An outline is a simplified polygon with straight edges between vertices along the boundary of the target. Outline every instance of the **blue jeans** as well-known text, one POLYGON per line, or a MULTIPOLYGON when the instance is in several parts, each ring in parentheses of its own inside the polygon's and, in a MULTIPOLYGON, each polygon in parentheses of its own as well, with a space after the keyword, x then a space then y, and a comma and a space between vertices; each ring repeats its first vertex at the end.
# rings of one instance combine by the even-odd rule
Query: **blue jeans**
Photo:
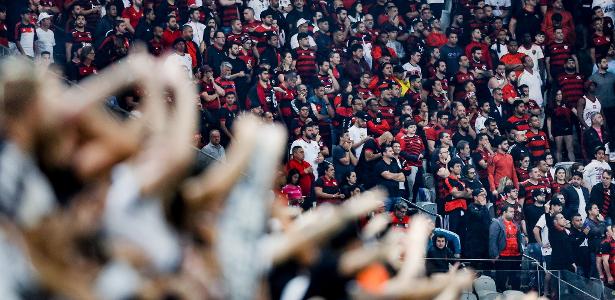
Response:
MULTIPOLYGON (((541 251, 541 247, 539 243, 529 243, 526 249, 526 255, 534 259, 541 264, 543 259, 541 251)), ((536 266, 530 263, 529 268, 528 288, 538 290, 538 272, 536 272, 536 266)))
POLYGON ((393 211, 396 204, 401 201, 401 197, 387 197, 385 201, 385 208, 387 212, 389 212, 393 211))

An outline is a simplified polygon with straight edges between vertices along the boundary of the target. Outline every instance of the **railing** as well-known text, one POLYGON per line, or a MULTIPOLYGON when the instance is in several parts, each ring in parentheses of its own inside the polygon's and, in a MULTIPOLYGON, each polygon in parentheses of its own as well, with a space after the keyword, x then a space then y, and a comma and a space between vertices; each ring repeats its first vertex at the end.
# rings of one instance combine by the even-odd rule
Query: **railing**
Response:
MULTIPOLYGON (((537 290, 543 296, 546 289, 551 293, 547 297, 557 295, 557 299, 572 299, 576 300, 583 299, 594 300, 611 299, 615 299, 615 291, 610 288, 605 286, 603 282, 598 279, 592 278, 587 278, 566 270, 549 270, 544 267, 542 263, 527 255, 523 255, 521 260, 512 260, 518 262, 524 266, 521 270, 498 270, 494 268, 476 268, 482 266, 492 266, 496 260, 490 259, 474 259, 454 258, 446 259, 446 261, 452 264, 459 262, 462 267, 472 267, 477 273, 491 277, 495 282, 498 274, 512 274, 519 277, 520 285, 520 290, 525 291, 531 289, 537 290)), ((429 262, 443 259, 425 258, 429 262)))
POLYGON ((401 196, 402 201, 403 201, 407 204, 420 211, 420 212, 431 216, 434 217, 440 221, 440 225, 441 225, 443 229, 449 229, 444 227, 443 217, 440 215, 436 213, 431 212, 408 200, 402 197, 401 196))

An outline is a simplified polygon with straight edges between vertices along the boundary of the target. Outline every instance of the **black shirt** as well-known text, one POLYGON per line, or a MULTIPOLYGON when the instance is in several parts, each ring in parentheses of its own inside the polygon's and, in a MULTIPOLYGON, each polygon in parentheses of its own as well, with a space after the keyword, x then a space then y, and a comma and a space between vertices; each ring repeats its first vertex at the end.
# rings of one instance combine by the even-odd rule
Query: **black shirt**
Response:
POLYGON ((526 223, 526 227, 528 231, 528 243, 537 243, 533 233, 533 230, 540 217, 546 212, 544 206, 537 206, 534 204, 528 206, 524 206, 523 211, 525 218, 526 223))
POLYGON ((378 163, 379 159, 375 159, 371 161, 367 161, 365 158, 365 152, 368 150, 372 151, 372 153, 377 154, 382 152, 382 148, 378 144, 375 139, 368 139, 364 144, 359 159, 358 163, 355 169, 359 178, 360 182, 364 184, 367 190, 375 185, 374 178, 376 178, 373 173, 375 165, 378 163))
POLYGON ((388 164, 382 159, 376 164, 375 168, 375 172, 378 176, 377 184, 387 188, 388 196, 391 197, 400 197, 402 196, 400 188, 400 182, 395 180, 385 179, 382 175, 383 172, 388 171, 391 173, 402 173, 401 168, 400 168, 396 159, 392 158, 390 164, 388 164))

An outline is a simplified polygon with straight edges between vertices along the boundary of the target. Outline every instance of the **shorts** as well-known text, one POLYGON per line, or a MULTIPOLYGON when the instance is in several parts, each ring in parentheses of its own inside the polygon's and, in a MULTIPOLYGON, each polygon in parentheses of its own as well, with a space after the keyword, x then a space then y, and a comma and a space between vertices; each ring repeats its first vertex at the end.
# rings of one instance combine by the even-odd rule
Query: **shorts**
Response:
POLYGON ((573 134, 573 131, 572 126, 563 127, 561 126, 554 126, 552 129, 552 135, 555 137, 571 135, 573 134))

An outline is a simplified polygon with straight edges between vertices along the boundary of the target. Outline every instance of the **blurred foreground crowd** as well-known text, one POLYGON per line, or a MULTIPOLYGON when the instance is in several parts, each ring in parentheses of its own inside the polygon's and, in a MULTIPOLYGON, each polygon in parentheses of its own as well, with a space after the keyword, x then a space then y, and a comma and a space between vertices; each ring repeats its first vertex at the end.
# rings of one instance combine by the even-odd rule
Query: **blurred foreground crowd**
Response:
MULTIPOLYGON (((615 188, 611 169, 615 160, 615 63, 614 32, 615 2, 603 0, 328 0, 17 0, 0 2, 0 43, 3 59, 9 61, 2 70, 2 143, 0 150, 0 211, 6 219, 7 248, 40 245, 39 262, 48 255, 93 273, 75 282, 125 278, 121 282, 134 289, 137 279, 152 268, 165 274, 182 268, 194 247, 213 248, 214 227, 239 239, 244 232, 253 237, 291 226, 309 226, 275 217, 265 227, 262 207, 242 211, 243 215, 225 215, 221 199, 243 198, 234 192, 229 174, 276 179, 272 188, 285 216, 318 215, 331 208, 341 215, 352 206, 348 201, 377 186, 388 192, 371 214, 356 215, 341 244, 327 246, 335 254, 306 258, 283 274, 269 273, 271 297, 280 298, 290 278, 320 259, 338 261, 352 240, 378 215, 388 215, 386 225, 395 232, 406 232, 417 209, 434 218, 427 255, 430 272, 446 271, 455 259, 474 259, 467 263, 476 269, 520 270, 522 260, 532 258, 551 270, 567 270, 615 284, 615 241, 611 227, 615 217, 615 188), (241 149, 239 124, 243 118, 259 118, 244 138, 274 139, 263 134, 284 127, 283 165, 270 153, 232 154, 233 145, 241 149), (184 183, 185 176, 205 170, 215 170, 221 178, 202 176, 201 185, 184 183), (277 162, 268 176, 250 169, 266 170, 259 160, 277 162), (234 226, 218 221, 218 216, 247 219, 234 226), (65 238, 75 244, 64 253, 53 252, 65 238), (131 268, 106 262, 129 256, 131 268), (215 208, 203 209, 202 199, 217 199, 215 208), (33 61, 33 66, 12 62, 11 56, 33 61), (128 54, 140 51, 160 59, 156 60, 128 54), (52 211, 60 214, 50 220, 40 221, 52 211), (154 195, 156 205, 142 204, 154 195), (148 261, 131 261, 142 256, 145 250, 148 261), (167 100, 168 108, 155 105, 167 100)), ((303 296, 347 297, 346 289, 329 289, 328 271, 311 269, 311 281, 303 296), (342 294, 321 295, 322 291, 342 294)), ((42 277, 52 277, 64 264, 39 266, 35 255, 25 259, 18 276, 31 276, 25 265, 32 262, 42 277)), ((496 276, 497 290, 521 289, 520 273, 501 272, 496 276)), ((44 291, 80 292, 56 281, 44 291)), ((538 273, 522 285, 537 290, 538 273)), ((216 277, 191 270, 198 279, 216 277)), ((399 275, 391 269, 382 269, 380 275, 399 275)), ((546 284, 542 293, 556 297, 546 284)), ((239 181, 237 189, 251 185, 239 181)))

